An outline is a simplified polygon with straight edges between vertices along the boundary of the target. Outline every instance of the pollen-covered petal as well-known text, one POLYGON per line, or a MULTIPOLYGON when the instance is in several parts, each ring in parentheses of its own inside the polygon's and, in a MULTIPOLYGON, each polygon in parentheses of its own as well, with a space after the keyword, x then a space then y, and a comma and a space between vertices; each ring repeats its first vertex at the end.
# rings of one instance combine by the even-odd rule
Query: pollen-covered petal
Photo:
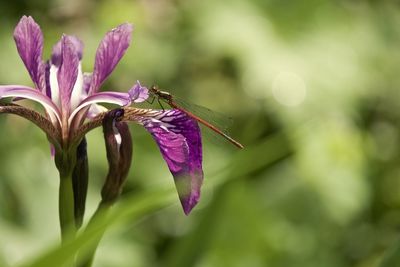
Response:
POLYGON ((28 71, 36 87, 41 91, 45 91, 44 63, 42 62, 43 44, 43 35, 39 25, 34 21, 32 17, 23 16, 16 27, 14 33, 14 40, 15 40, 18 52, 28 71))
POLYGON ((72 40, 69 36, 63 35, 61 42, 61 61, 59 69, 57 73, 57 77, 59 89, 62 112, 64 115, 69 114, 70 108, 71 98, 71 94, 78 77, 79 59, 75 46, 72 40))
POLYGON ((54 104, 47 96, 36 90, 32 88, 20 85, 7 85, 5 86, 0 86, 0 98, 14 97, 23 98, 29 99, 37 102, 41 104, 45 109, 54 122, 55 117, 61 125, 61 116, 58 108, 54 104))
POLYGON ((200 129, 196 121, 195 121, 179 110, 167 110, 158 112, 153 118, 144 118, 142 121, 143 126, 151 133, 158 145, 162 155, 168 166, 174 178, 176 186, 180 199, 185 214, 189 214, 192 209, 198 202, 200 195, 200 189, 203 181, 202 160, 202 146, 200 129))
POLYGON ((114 69, 124 54, 127 48, 129 47, 131 39, 131 33, 133 28, 131 24, 125 23, 112 30, 107 33, 101 42, 97 50, 96 54, 95 63, 92 81, 89 93, 90 94, 98 91, 98 89, 103 82, 109 75, 114 69))
POLYGON ((125 106, 130 104, 131 102, 130 97, 128 93, 116 92, 99 92, 88 97, 80 103, 78 107, 73 111, 69 118, 69 124, 77 113, 85 107, 92 104, 101 103, 106 103, 115 104, 121 106, 125 106))
POLYGON ((139 81, 138 80, 135 84, 128 92, 130 96, 132 101, 136 103, 139 103, 144 101, 149 97, 149 93, 147 87, 141 85, 139 81))

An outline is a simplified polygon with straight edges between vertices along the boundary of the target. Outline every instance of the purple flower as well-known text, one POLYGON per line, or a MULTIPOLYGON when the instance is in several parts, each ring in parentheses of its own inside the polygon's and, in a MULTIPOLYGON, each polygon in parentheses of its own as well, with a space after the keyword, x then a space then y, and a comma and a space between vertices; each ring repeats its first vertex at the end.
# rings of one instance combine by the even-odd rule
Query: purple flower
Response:
MULTIPOLYGON (((104 109, 98 108, 97 103, 110 103, 122 106, 130 105, 132 101, 137 102, 144 101, 144 98, 132 98, 141 94, 113 92, 98 92, 100 86, 116 66, 130 44, 132 28, 131 24, 123 24, 107 33, 97 50, 94 70, 92 74, 82 72, 81 65, 83 43, 77 38, 73 36, 63 35, 60 40, 53 48, 51 59, 44 63, 42 59, 43 36, 39 26, 31 17, 23 16, 14 31, 14 37, 18 51, 33 81, 36 88, 18 85, 0 86, 0 97, 17 97, 30 99, 40 103, 45 109, 47 117, 51 120, 53 126, 61 131, 61 142, 54 145, 64 146, 67 142, 76 128, 82 124, 86 116, 92 117, 104 109)), ((145 92, 145 87, 141 87, 145 92)))
MULTIPOLYGON (((145 101, 148 97, 148 90, 138 82, 127 92, 99 92, 99 88, 114 69, 124 54, 131 41, 132 24, 122 24, 106 34, 97 49, 93 73, 82 73, 81 62, 83 54, 83 43, 75 36, 63 35, 58 43, 54 46, 50 60, 44 62, 42 58, 43 44, 43 35, 39 26, 31 17, 23 16, 14 31, 14 37, 18 51, 34 83, 34 88, 21 85, 0 85, 0 98, 29 99, 40 103, 44 108, 45 112, 44 116, 33 110, 13 103, 9 104, 4 103, 0 104, 0 113, 12 113, 23 117, 33 122, 45 132, 55 152, 57 168, 62 172, 74 169, 76 160, 77 148, 88 131, 101 125, 103 119, 107 113, 107 109, 98 103, 105 103, 114 104, 121 107, 123 111, 117 121, 132 121, 143 125, 151 134, 160 148, 161 153, 174 177, 178 193, 185 213, 188 214, 198 201, 203 177, 202 164, 201 135, 198 123, 179 110, 157 110, 128 107, 132 102, 136 103, 145 101), (68 170, 64 170, 66 165, 68 170)), ((118 145, 119 128, 115 127, 116 144, 118 145)))

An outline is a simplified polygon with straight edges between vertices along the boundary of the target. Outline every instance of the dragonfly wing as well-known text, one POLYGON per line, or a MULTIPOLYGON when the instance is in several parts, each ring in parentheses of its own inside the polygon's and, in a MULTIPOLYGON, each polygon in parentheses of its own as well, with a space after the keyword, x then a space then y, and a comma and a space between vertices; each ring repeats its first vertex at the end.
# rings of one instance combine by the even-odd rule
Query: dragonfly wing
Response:
POLYGON ((233 124, 233 119, 230 117, 218 112, 202 106, 191 103, 189 103, 181 99, 177 98, 174 97, 174 102, 180 107, 192 113, 213 125, 220 130, 228 135, 229 129, 233 124))

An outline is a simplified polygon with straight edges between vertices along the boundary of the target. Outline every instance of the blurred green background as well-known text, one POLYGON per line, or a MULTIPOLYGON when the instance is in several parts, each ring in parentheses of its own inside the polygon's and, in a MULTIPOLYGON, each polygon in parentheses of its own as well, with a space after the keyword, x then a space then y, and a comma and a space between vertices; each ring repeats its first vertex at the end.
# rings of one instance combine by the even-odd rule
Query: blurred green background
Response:
MULTIPOLYGON (((45 36, 45 58, 49 57, 52 46, 63 32, 76 35, 85 42, 83 65, 84 71, 92 71, 96 47, 106 31, 125 21, 134 23, 135 28, 132 46, 102 89, 127 91, 137 79, 148 85, 156 84, 174 94, 232 117, 235 121, 230 133, 246 146, 241 152, 227 144, 216 144, 212 135, 204 141, 204 166, 205 178, 201 201, 188 218, 184 215, 177 198, 174 204, 131 221, 110 227, 99 248, 94 266, 240 267, 244 266, 305 267, 376 267, 398 238, 400 221, 400 6, 393 1, 321 0, 201 0, 144 0, 140 1, 118 0, 89 1, 69 0, 19 0, 0 2, 0 84, 32 84, 15 47, 12 35, 15 26, 22 15, 32 15, 41 26, 45 36)), ((37 257, 56 245, 59 240, 58 211, 58 174, 50 155, 46 136, 34 125, 18 117, 1 115, 0 124, 0 266, 13 266, 37 257)), ((174 187, 172 178, 152 138, 139 126, 131 125, 134 145, 134 159, 123 198, 139 192, 174 187)), ((99 200, 99 193, 107 168, 101 128, 88 134, 90 173, 90 189, 86 218, 94 211, 99 200)))

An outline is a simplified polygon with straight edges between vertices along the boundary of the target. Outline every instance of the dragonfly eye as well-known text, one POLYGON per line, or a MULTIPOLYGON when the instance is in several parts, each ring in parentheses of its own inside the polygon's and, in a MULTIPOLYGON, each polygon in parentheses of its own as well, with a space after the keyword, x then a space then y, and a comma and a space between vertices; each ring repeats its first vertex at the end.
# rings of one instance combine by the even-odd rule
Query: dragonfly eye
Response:
POLYGON ((152 85, 150 89, 154 91, 159 91, 158 86, 154 84, 155 85, 152 85))

